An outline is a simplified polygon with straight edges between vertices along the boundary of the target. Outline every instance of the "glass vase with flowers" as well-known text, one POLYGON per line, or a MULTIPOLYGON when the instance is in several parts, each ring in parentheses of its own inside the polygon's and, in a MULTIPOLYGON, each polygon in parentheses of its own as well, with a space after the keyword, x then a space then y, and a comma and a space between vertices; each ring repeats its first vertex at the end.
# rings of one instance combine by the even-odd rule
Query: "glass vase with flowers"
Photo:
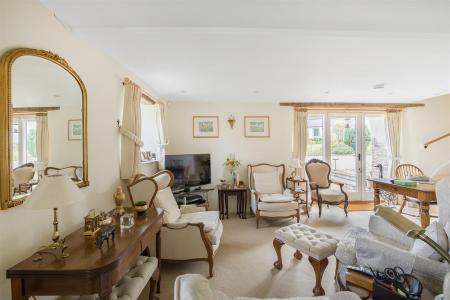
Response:
POLYGON ((238 169, 241 163, 240 160, 236 159, 235 154, 230 154, 229 157, 227 157, 224 163, 224 167, 225 165, 229 170, 231 174, 231 184, 234 186, 238 186, 239 184, 239 180, 238 169))

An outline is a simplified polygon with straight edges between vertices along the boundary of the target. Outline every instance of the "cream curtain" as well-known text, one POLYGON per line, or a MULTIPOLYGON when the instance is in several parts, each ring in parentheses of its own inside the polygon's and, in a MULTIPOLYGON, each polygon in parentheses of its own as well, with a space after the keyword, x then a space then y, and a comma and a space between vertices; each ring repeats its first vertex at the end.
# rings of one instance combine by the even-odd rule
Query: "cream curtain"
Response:
POLYGON ((305 171, 304 169, 306 153, 308 135, 307 128, 307 123, 308 115, 306 110, 302 109, 294 109, 293 137, 293 158, 299 160, 301 165, 300 176, 303 177, 305 176, 305 171))
POLYGON ((48 118, 47 114, 37 114, 36 117, 36 148, 37 160, 41 163, 43 167, 47 167, 49 156, 49 141, 48 122, 48 118))
POLYGON ((122 135, 121 144, 121 163, 120 167, 121 179, 131 179, 136 175, 139 169, 140 157, 140 149, 143 145, 141 138, 141 112, 140 105, 142 94, 140 87, 129 80, 125 80, 124 85, 124 101, 122 123, 120 130, 122 135))
POLYGON ((400 132, 401 120, 401 111, 388 111, 386 114, 386 128, 387 128, 390 147, 391 157, 391 175, 394 179, 395 175, 395 171, 397 167, 400 163, 400 138, 401 130, 400 132))
POLYGON ((164 167, 164 162, 165 148, 169 143, 168 138, 167 140, 166 118, 166 107, 165 103, 158 102, 157 104, 156 102, 156 120, 158 136, 158 142, 157 140, 158 150, 158 160, 160 164, 160 168, 163 169, 164 167))

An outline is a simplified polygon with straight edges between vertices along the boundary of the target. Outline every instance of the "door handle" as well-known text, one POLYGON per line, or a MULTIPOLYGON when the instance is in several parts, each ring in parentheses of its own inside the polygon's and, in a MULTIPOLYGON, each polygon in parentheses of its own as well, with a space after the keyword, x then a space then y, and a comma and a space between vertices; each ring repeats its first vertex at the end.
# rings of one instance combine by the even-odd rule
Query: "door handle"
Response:
POLYGON ((358 153, 358 158, 359 162, 361 159, 361 155, 362 154, 358 153))

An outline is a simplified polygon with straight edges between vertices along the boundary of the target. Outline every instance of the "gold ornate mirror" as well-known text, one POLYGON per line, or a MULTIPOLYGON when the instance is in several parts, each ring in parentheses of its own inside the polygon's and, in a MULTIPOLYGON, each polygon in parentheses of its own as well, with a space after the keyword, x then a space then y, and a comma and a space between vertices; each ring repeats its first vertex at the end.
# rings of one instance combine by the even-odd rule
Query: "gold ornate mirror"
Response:
POLYGON ((43 176, 58 174, 68 175, 80 188, 89 185, 88 176, 87 143, 87 96, 86 89, 80 77, 68 64, 64 59, 53 53, 47 51, 28 48, 18 48, 10 50, 3 54, 0 61, 0 166, 0 185, 1 209, 6 209, 23 203, 43 176))

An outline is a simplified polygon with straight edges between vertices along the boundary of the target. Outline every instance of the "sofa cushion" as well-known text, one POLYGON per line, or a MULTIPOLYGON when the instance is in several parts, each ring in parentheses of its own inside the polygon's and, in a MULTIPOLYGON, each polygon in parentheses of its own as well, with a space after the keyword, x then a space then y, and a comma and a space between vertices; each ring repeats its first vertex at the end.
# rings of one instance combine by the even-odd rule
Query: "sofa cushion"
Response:
POLYGON ((290 202, 294 200, 294 198, 292 195, 288 195, 276 193, 277 194, 262 194, 260 197, 260 201, 264 202, 273 203, 286 202, 290 202))
POLYGON ((288 202, 273 203, 259 202, 258 205, 258 209, 264 211, 283 211, 294 210, 299 209, 299 205, 298 202, 292 201, 288 202))
POLYGON ((181 213, 177 203, 173 196, 172 192, 170 187, 168 187, 158 191, 155 197, 154 202, 156 208, 161 208, 164 212, 163 219, 164 223, 173 223, 177 222, 181 215, 181 213))
MULTIPOLYGON (((448 240, 447 235, 442 224, 436 221, 432 222, 426 229, 425 234, 438 244, 442 248, 446 251, 448 251, 448 240)), ((436 251, 427 244, 421 240, 416 239, 412 248, 411 249, 411 253, 420 256, 432 259, 433 260, 441 260, 442 258, 436 251)))
MULTIPOLYGON (((238 297, 231 297, 222 292, 215 290, 208 279, 198 274, 185 274, 177 277, 174 286, 174 300, 257 300, 262 298, 238 297)), ((357 295, 351 292, 339 292, 329 297, 325 296, 311 297, 301 297, 279 298, 264 298, 264 300, 337 300, 356 300, 360 299, 357 295)))
POLYGON ((189 213, 181 215, 179 222, 196 223, 203 223, 204 225, 204 230, 206 233, 212 231, 216 230, 217 227, 220 221, 219 218, 219 212, 217 211, 207 211, 203 212, 189 213))
POLYGON ((258 193, 265 194, 273 194, 280 193, 282 192, 282 188, 281 184, 280 175, 278 172, 267 172, 265 173, 253 173, 253 176, 255 189, 258 193))
POLYGON ((223 231, 223 225, 221 221, 219 219, 217 227, 215 229, 208 232, 206 234, 207 237, 213 246, 221 244, 220 243, 221 238, 223 231))
MULTIPOLYGON (((326 188, 328 189, 319 189, 319 192, 321 196, 323 201, 334 202, 339 202, 345 199, 345 196, 342 192, 331 188, 326 188)), ((315 190, 311 192, 311 198, 316 199, 317 199, 317 193, 315 190)))

